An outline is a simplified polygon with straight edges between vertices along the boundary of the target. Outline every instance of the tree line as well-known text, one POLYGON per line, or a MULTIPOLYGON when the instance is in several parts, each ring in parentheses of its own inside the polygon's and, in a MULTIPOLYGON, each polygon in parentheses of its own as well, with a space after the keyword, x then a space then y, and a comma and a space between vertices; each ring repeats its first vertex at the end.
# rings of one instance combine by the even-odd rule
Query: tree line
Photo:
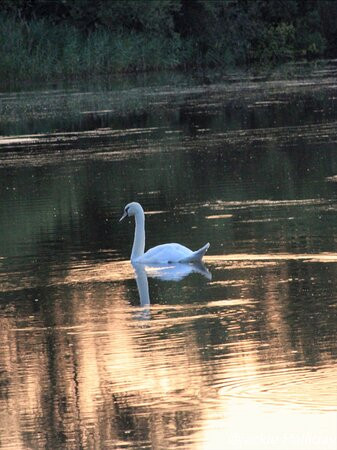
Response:
MULTIPOLYGON (((3 62, 3 68, 10 72, 10 52, 14 59, 18 39, 27 59, 37 58, 48 65, 47 54, 54 51, 54 65, 60 73, 67 75, 91 71, 96 67, 100 72, 111 71, 115 72, 175 68, 228 66, 282 61, 305 58, 334 57, 337 52, 337 0, 1 0, 0 5, 0 56, 3 62), (41 53, 37 56, 37 47, 41 53)), ((0 64, 0 77, 5 73, 0 64)))

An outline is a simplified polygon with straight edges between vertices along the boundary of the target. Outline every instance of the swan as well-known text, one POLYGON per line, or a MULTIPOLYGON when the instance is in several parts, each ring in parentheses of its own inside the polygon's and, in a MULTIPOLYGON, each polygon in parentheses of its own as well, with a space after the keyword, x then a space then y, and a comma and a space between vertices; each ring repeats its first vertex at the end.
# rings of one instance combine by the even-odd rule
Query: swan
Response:
POLYGON ((125 206, 123 215, 120 219, 120 223, 125 217, 135 216, 135 229, 134 240, 131 255, 131 263, 153 264, 186 263, 200 262, 211 244, 206 244, 198 250, 194 252, 181 244, 171 243, 159 245, 150 249, 144 253, 145 245, 145 215, 142 206, 136 202, 131 202, 125 206))

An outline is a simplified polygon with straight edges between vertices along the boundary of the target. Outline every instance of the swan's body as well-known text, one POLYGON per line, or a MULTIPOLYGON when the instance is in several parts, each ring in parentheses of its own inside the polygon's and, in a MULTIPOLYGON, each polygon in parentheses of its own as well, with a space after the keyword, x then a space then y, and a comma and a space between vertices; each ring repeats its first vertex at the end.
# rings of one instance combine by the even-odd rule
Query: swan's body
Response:
POLYGON ((142 206, 136 202, 132 202, 125 206, 123 217, 121 217, 120 221, 129 216, 135 216, 135 233, 131 256, 131 261, 136 263, 151 264, 183 263, 200 262, 208 249, 210 244, 208 243, 198 250, 194 252, 181 244, 173 243, 163 244, 152 248, 145 252, 145 216, 142 206))

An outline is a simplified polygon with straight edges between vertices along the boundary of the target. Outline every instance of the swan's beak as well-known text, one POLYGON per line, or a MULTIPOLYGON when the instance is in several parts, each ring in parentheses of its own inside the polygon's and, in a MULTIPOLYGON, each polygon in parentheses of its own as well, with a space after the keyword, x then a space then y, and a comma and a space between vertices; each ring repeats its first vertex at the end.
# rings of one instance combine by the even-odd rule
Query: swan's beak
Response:
POLYGON ((125 210, 122 216, 119 220, 120 223, 126 216, 127 218, 127 214, 128 215, 126 211, 125 210))

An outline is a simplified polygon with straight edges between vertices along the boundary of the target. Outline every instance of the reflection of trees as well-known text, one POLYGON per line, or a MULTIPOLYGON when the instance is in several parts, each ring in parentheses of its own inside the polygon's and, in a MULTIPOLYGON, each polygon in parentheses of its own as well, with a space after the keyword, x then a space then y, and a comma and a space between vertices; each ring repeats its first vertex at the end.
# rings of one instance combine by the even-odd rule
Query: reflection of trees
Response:
POLYGON ((259 341, 268 343, 271 347, 260 353, 262 358, 267 358, 270 362, 283 360, 295 364, 298 360, 302 365, 304 360, 308 366, 319 365, 336 357, 333 344, 336 333, 335 323, 336 317, 331 313, 333 309, 336 272, 336 264, 294 261, 274 262, 266 262, 262 265, 257 262, 250 264, 248 260, 246 264, 235 263, 230 267, 231 273, 231 280, 239 279, 238 284, 233 286, 229 285, 226 289, 227 293, 225 296, 231 298, 239 296, 240 291, 244 298, 253 299, 258 302, 257 308, 248 308, 247 314, 240 323, 241 337, 245 341, 248 333, 253 332, 259 341))
POLYGON ((288 316, 287 319, 290 325, 291 331, 291 339, 295 348, 302 354, 309 365, 314 365, 325 360, 329 361, 333 357, 337 356, 336 349, 332 342, 336 340, 336 315, 334 312, 334 298, 336 290, 335 282, 336 278, 336 264, 318 263, 312 263, 293 266, 291 271, 292 277, 292 281, 289 285, 289 305, 287 311, 288 316))
MULTIPOLYGON (((39 302, 19 300, 20 294, 8 296, 0 312, 1 329, 0 366, 0 426, 3 443, 15 441, 20 446, 38 448, 44 446, 104 447, 117 442, 127 442, 135 446, 152 444, 154 448, 166 445, 173 439, 188 438, 203 420, 210 420, 214 406, 201 403, 204 396, 211 397, 229 380, 255 375, 269 367, 303 364, 316 365, 335 357, 329 344, 335 331, 329 308, 333 298, 335 269, 332 265, 321 268, 319 277, 314 263, 293 262, 265 263, 240 261, 215 269, 216 280, 205 297, 202 289, 198 289, 199 277, 195 274, 184 281, 184 289, 177 290, 178 284, 171 282, 159 283, 150 279, 150 291, 155 299, 150 321, 135 320, 135 306, 131 306, 127 299, 135 289, 134 279, 121 282, 109 276, 114 266, 98 262, 86 269, 70 268, 63 285, 59 283, 64 275, 52 273, 51 286, 30 293, 39 302), (314 276, 315 283, 306 282, 314 276)), ((125 278, 132 276, 132 268, 116 267, 125 278)))
POLYGON ((41 310, 37 321, 25 331, 25 319, 6 319, 2 316, 2 328, 1 366, 4 370, 7 388, 0 391, 8 393, 1 399, 3 411, 10 405, 15 415, 11 421, 12 426, 8 427, 8 415, 2 417, 0 428, 8 430, 9 436, 3 435, 3 441, 14 438, 24 446, 61 446, 66 442, 87 448, 95 442, 101 449, 109 442, 123 441, 161 443, 178 432, 173 426, 192 429, 195 413, 180 407, 187 404, 201 384, 197 352, 193 350, 193 336, 183 330, 177 342, 170 342, 169 335, 158 341, 155 330, 143 327, 139 322, 133 322, 134 309, 126 305, 124 289, 102 285, 92 293, 75 289, 64 298, 62 289, 53 293, 53 288, 46 295, 49 300, 49 312, 41 310), (179 421, 179 415, 183 415, 185 420, 179 421), (17 326, 18 332, 10 331, 17 326), (32 433, 23 431, 32 429, 32 433))

